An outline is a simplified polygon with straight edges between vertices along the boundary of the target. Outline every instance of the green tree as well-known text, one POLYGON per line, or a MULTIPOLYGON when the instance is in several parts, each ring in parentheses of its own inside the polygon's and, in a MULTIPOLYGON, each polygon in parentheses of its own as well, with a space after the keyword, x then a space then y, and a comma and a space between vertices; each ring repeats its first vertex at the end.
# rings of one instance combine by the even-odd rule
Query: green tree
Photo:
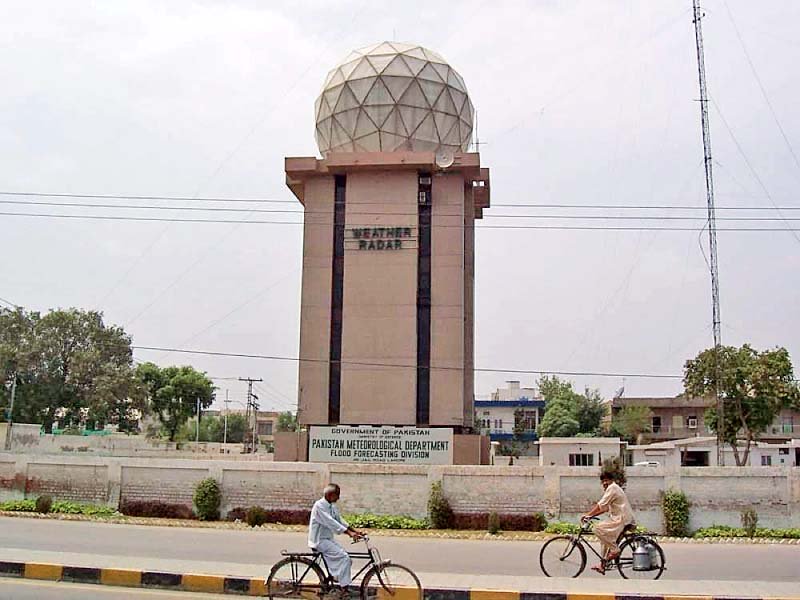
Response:
MULTIPOLYGON (((247 426, 244 415, 234 413, 229 415, 227 421, 227 437, 225 434, 225 416, 203 416, 201 420, 200 429, 200 441, 207 442, 222 443, 226 438, 228 443, 242 443, 247 426)), ((186 432, 184 435, 182 428, 181 433, 185 439, 193 440, 195 435, 194 423, 194 419, 191 419, 185 428, 186 432)))
POLYGON ((57 417, 66 425, 78 425, 84 422, 100 427, 108 423, 118 424, 122 430, 135 429, 142 403, 143 395, 133 371, 131 341, 122 328, 105 325, 102 313, 75 309, 51 311, 43 316, 38 312, 0 310, 0 365, 5 379, 17 378, 17 398, 14 409, 14 420, 44 424, 45 431, 50 432, 57 417))
POLYGON ((706 411, 705 419, 707 426, 715 432, 720 431, 722 439, 732 447, 737 466, 747 465, 752 444, 769 427, 782 409, 790 407, 800 407, 800 391, 794 377, 792 365, 788 351, 783 347, 759 352, 746 343, 740 348, 722 345, 719 349, 719 370, 717 370, 716 354, 713 348, 700 352, 696 358, 688 360, 685 364, 683 381, 686 393, 696 397, 714 397, 718 389, 723 402, 723 417, 720 423, 715 405, 706 411), (744 449, 741 453, 738 442, 742 438, 744 442, 744 449))
POLYGON ((631 405, 622 407, 612 420, 612 430, 619 434, 623 438, 630 442, 636 442, 640 434, 651 430, 653 412, 649 407, 640 405, 631 405))
POLYGON ((590 436, 595 435, 600 428, 601 422, 606 410, 598 391, 586 388, 584 394, 575 393, 571 382, 564 381, 555 376, 543 376, 538 383, 538 387, 546 403, 544 416, 539 426, 538 432, 541 437, 571 437, 581 433, 590 436))
POLYGON ((559 399, 552 402, 547 408, 544 416, 539 426, 538 431, 540 437, 574 437, 580 430, 580 423, 574 416, 570 406, 564 401, 559 399))
POLYGON ((205 373, 197 371, 190 366, 171 366, 163 369, 152 363, 142 363, 136 370, 147 391, 149 407, 158 417, 170 441, 175 441, 180 428, 191 416, 196 416, 198 401, 201 409, 208 408, 213 402, 215 397, 213 384, 205 373))
POLYGON ((296 415, 290 411, 286 411, 279 414, 277 422, 277 431, 281 432, 294 431, 298 431, 298 424, 296 415))

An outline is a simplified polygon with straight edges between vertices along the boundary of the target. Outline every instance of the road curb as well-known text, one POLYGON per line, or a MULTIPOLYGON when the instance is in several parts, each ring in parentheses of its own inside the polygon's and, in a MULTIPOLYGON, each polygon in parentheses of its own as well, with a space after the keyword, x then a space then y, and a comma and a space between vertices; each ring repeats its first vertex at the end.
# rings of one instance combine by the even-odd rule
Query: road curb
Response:
MULTIPOLYGON (((175 573, 129 569, 76 567, 49 563, 0 561, 0 577, 7 577, 140 588, 163 589, 179 591, 255 596, 265 596, 265 583, 263 578, 246 578, 190 573, 175 573)), ((717 600, 713 597, 682 594, 656 595, 650 594, 630 594, 544 592, 451 588, 425 588, 424 593, 425 600, 673 600, 717 600)), ((765 597, 742 597, 734 599, 728 597, 724 600, 769 600, 765 597)), ((800 600, 800 596, 782 598, 782 600, 800 600)))

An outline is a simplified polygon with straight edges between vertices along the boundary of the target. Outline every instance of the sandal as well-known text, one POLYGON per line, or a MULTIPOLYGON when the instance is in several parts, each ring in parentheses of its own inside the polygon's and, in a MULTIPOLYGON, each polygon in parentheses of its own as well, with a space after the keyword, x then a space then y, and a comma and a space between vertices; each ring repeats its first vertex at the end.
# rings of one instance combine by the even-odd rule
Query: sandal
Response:
POLYGON ((591 567, 591 570, 597 572, 602 575, 605 575, 605 568, 604 564, 600 563, 591 567))

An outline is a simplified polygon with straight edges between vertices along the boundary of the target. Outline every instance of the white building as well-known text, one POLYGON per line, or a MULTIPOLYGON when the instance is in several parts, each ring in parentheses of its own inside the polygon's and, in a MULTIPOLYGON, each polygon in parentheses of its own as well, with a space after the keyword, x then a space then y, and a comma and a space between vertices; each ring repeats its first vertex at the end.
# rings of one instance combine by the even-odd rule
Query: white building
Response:
POLYGON ((600 467, 605 459, 616 457, 620 457, 623 444, 619 438, 544 437, 539 440, 539 466, 565 466, 600 467))
MULTIPOLYGON (((667 467, 692 466, 717 466, 716 437, 695 437, 643 445, 629 445, 626 454, 626 464, 633 465, 645 462, 667 467)), ((800 440, 791 440, 790 442, 776 443, 755 442, 752 444, 747 466, 800 466, 800 440)), ((733 451, 729 445, 724 445, 723 450, 724 466, 735 466, 736 462, 733 451)), ((740 454, 744 452, 744 447, 740 447, 740 454)))
POLYGON ((509 387, 505 389, 499 388, 491 394, 489 400, 475 400, 475 423, 482 433, 489 436, 491 441, 500 443, 507 449, 513 441, 519 445, 516 451, 528 454, 523 447, 532 447, 537 438, 536 430, 543 416, 545 403, 535 388, 520 387, 520 381, 508 381, 509 387))

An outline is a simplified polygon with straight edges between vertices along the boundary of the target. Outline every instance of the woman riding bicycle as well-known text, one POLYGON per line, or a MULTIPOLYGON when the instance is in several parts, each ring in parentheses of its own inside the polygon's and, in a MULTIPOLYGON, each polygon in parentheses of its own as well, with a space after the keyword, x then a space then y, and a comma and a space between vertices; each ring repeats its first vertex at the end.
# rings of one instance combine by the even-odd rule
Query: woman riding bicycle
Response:
POLYGON ((624 491, 614 480, 613 472, 603 470, 600 476, 601 483, 605 491, 602 497, 582 519, 584 521, 604 513, 609 513, 609 519, 595 525, 594 532, 602 544, 604 561, 592 567, 592 570, 605 574, 605 564, 614 560, 620 555, 620 549, 616 542, 626 527, 635 523, 635 519, 628 500, 624 491))

